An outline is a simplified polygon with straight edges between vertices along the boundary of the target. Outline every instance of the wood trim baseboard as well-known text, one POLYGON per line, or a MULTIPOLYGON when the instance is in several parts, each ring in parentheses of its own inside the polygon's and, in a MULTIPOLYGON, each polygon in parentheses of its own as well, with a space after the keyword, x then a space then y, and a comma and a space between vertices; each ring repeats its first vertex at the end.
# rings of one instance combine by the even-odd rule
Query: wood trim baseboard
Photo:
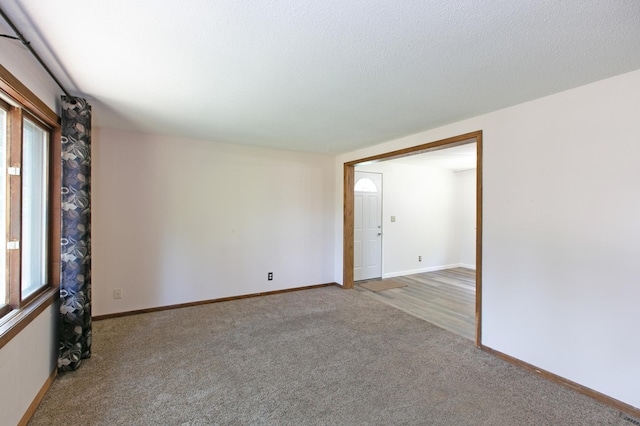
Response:
POLYGON ((55 379, 57 375, 57 368, 54 368, 50 375, 45 382, 41 388, 19 422, 17 426, 26 426, 31 419, 51 385, 55 379))
POLYGON ((536 374, 546 379, 559 384, 580 393, 590 397, 604 404, 620 411, 634 417, 640 418, 640 408, 637 408, 611 397, 567 379, 523 361, 489 347, 481 345, 481 349, 505 361, 536 374))
POLYGON ((314 289, 332 286, 342 287, 340 285, 332 281, 331 283, 319 284, 280 290, 277 290, 229 297, 184 303, 144 309, 123 312, 103 315, 93 316, 92 321, 98 321, 108 319, 148 313, 196 306, 216 303, 249 298, 272 295, 305 290, 314 289))

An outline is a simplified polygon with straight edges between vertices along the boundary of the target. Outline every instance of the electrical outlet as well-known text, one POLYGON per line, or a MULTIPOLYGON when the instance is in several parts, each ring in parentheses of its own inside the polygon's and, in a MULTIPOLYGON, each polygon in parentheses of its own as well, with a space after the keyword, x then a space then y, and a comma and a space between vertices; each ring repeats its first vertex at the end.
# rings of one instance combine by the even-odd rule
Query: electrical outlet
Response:
POLYGON ((273 279, 273 272, 269 272, 268 275, 268 281, 274 280, 273 279))
POLYGON ((122 290, 121 288, 117 288, 113 290, 113 298, 116 299, 121 299, 122 297, 122 290))
POLYGON ((421 262, 422 260, 422 256, 418 256, 418 261, 421 262))

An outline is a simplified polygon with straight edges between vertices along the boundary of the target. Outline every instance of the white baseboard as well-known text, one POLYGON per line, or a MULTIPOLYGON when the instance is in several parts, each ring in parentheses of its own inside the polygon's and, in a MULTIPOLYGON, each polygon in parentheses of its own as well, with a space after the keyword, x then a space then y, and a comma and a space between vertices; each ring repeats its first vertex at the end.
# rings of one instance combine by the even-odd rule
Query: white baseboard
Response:
POLYGON ((381 278, 390 278, 402 276, 442 270, 450 269, 460 267, 476 270, 476 265, 458 263, 458 264, 441 265, 411 270, 400 271, 394 272, 384 273, 381 278))
POLYGON ((442 265, 429 267, 410 270, 401 271, 386 273, 383 274, 382 278, 389 278, 407 275, 417 274, 421 273, 437 271, 441 270, 454 268, 459 266, 459 264, 451 264, 449 265, 442 265))
POLYGON ((467 264, 461 263, 457 265, 459 266, 457 267, 461 267, 469 269, 476 270, 476 265, 474 264, 467 264))

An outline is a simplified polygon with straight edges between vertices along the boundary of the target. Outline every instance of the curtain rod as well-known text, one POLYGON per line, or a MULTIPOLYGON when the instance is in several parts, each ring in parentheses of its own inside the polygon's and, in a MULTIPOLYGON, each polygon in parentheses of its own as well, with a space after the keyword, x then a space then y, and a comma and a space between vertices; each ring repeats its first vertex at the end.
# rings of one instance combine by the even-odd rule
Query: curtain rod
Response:
POLYGON ((32 47, 30 42, 25 38, 11 20, 0 7, 0 13, 9 26, 11 27, 17 36, 17 37, 2 35, 5 37, 18 40, 26 47, 60 88, 65 94, 69 98, 75 97, 71 95, 60 82, 46 64, 32 47))

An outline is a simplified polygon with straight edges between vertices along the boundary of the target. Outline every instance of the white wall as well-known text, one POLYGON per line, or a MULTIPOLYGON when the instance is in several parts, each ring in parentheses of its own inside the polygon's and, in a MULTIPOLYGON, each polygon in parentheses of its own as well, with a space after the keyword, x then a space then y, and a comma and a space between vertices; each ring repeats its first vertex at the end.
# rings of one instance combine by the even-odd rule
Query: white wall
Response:
MULTIPOLYGON (((56 366, 58 348, 56 334, 58 305, 55 304, 46 309, 24 329, 0 350, 0 411, 3 423, 8 425, 17 424, 56 366)), ((17 78, 54 111, 59 113, 59 100, 60 90, 20 42, 6 39, 0 42, 0 59, 3 66, 17 78)), ((12 33, 3 22, 0 22, 0 32, 5 33, 12 33)))
POLYGON ((460 266, 472 269, 476 269, 476 177, 477 169, 463 171, 454 173, 455 179, 455 225, 458 259, 460 266))
POLYGON ((273 150, 94 128, 92 189, 93 297, 93 314, 98 315, 333 282, 333 157, 273 150), (123 299, 113 300, 114 288, 122 288, 123 299), (274 281, 267 281, 267 272, 274 272, 274 281))
MULTIPOLYGON (((333 281, 342 282, 342 174, 344 162, 481 129, 484 133, 483 344, 640 408, 639 362, 640 338, 637 326, 637 302, 640 298, 635 265, 640 249, 640 198, 638 194, 640 146, 640 70, 489 114, 339 156, 333 165, 321 157, 102 130, 94 134, 94 310, 97 315, 146 307, 333 281), (117 286, 124 289, 123 300, 111 300, 111 290, 117 286), (276 280, 269 284, 264 278, 267 271, 275 272, 276 280)), ((52 341, 55 308, 51 306, 0 351, 0 382, 11 383, 0 396, 0 411, 11 423, 20 416, 49 376, 57 349, 52 341), (21 371, 20 381, 12 374, 21 371)), ((59 91, 21 45, 0 42, 2 64, 57 112, 59 91)))
POLYGON ((495 112, 336 157, 336 262, 335 279, 342 283, 342 178, 344 162, 483 129, 483 259, 482 340, 483 344, 636 407, 640 407, 640 362, 640 334, 638 327, 637 302, 640 298, 636 264, 640 248, 640 168, 637 163, 640 156, 640 70, 495 112))
POLYGON ((50 375, 57 366, 57 348, 58 344, 57 321, 60 306, 56 303, 50 306, 26 327, 0 350, 0 397, 0 411, 2 415, 1 424, 6 425, 14 425, 18 423, 50 375))
POLYGON ((392 277, 442 269, 458 266, 460 262, 459 251, 461 243, 457 229, 458 221, 458 209, 457 181, 456 174, 448 170, 389 161, 358 167, 357 170, 377 171, 383 174, 383 278, 392 277), (396 217, 396 222, 389 221, 392 215, 396 217), (422 261, 417 260, 422 255, 422 261))

